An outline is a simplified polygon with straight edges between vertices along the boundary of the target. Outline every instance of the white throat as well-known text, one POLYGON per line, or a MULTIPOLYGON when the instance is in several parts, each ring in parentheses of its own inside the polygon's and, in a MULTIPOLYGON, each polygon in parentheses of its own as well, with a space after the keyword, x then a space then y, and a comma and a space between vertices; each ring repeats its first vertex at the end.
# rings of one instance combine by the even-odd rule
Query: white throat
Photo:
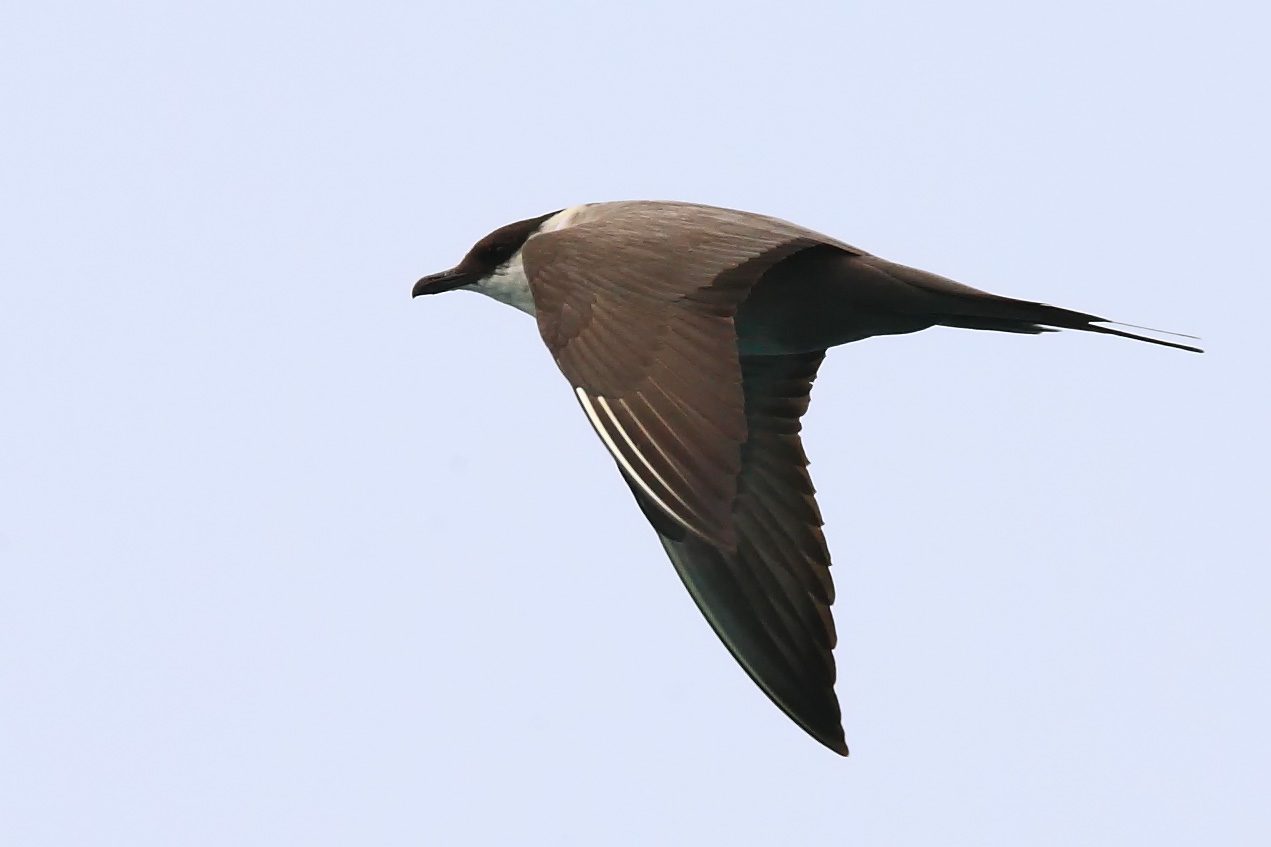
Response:
POLYGON ((532 316, 536 314, 535 306, 527 277, 524 271, 521 251, 518 251, 508 262, 498 268, 494 273, 477 283, 461 286, 461 289, 478 292, 518 309, 532 316))
MULTIPOLYGON (((493 273, 479 282, 460 287, 465 290, 478 292, 533 316, 536 310, 528 279, 524 269, 522 254, 523 246, 512 258, 493 273)), ((563 210, 542 223, 537 231, 528 241, 544 233, 555 231, 574 224, 587 205, 579 205, 563 210)))

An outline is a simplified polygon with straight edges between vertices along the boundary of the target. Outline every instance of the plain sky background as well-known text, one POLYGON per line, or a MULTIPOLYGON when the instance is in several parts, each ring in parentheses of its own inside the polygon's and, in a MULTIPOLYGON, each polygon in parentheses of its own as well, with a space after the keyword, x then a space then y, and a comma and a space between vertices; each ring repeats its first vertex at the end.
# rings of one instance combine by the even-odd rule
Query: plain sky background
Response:
POLYGON ((1271 842, 1268 310, 1268 18, 1263 2, 511 3, 7 2, 0 16, 0 840, 6 847, 126 845, 1263 845, 1271 842), (449 266, 494 226, 581 202, 624 198, 684 199, 772 213, 979 287, 1205 337, 1206 356, 1074 332, 1038 338, 942 329, 833 350, 815 390, 806 439, 836 561, 839 689, 852 757, 843 761, 807 738, 750 683, 702 621, 525 315, 468 293, 411 302, 414 279, 449 266))

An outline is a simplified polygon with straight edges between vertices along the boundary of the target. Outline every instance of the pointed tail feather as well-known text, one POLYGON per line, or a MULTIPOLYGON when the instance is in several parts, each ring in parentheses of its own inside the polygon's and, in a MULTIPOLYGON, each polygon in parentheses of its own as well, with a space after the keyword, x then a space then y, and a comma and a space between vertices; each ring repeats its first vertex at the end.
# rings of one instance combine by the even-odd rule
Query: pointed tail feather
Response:
MULTIPOLYGON (((1057 331, 1061 328, 1107 334, 1192 352, 1204 352, 1201 348, 1113 328, 1101 324, 1116 323, 1092 316, 1087 320, 1066 321, 1061 324, 1056 321, 1044 321, 1054 325, 1050 326, 1041 325, 1042 318, 1036 318, 1039 324, 1023 319, 954 315, 942 319, 938 322, 943 326, 1028 334, 1038 334, 1057 331)), ((1195 339, 1191 336, 1143 327, 1132 327, 1143 331, 1195 339)), ((1134 325, 1116 324, 1121 327, 1134 325)), ((1044 306, 1049 310, 1055 307, 1044 306)))
POLYGON ((1196 340, 1190 336, 1110 321, 1102 317, 1034 302, 998 296, 925 271, 889 262, 873 256, 855 257, 854 261, 883 272, 894 279, 936 298, 925 305, 937 313, 936 324, 955 327, 1033 334, 1063 329, 1068 329, 1113 335, 1192 352, 1204 352, 1199 347, 1117 329, 1106 324, 1196 340))
POLYGON ((948 326, 1034 334, 1065 329, 1107 334, 1197 353, 1204 352, 1199 347, 1115 328, 1107 324, 1198 341, 1194 336, 1115 322, 1099 316, 1038 303, 976 292, 953 297, 946 303, 951 314, 942 316, 938 323, 948 326))
MULTIPOLYGON (((1125 331, 1106 326, 1091 323, 1084 326, 1072 327, 1076 329, 1099 333, 1108 334, 1173 348, 1192 352, 1203 353, 1203 349, 1198 347, 1125 331)), ((1166 331, 1140 327, 1133 327, 1138 329, 1197 340, 1195 337, 1166 331)), ((1122 326, 1134 326, 1125 324, 1118 324, 1122 326)), ((1105 321, 1102 323, 1117 323, 1105 321)))
POLYGON ((1065 329, 1107 334, 1192 352, 1204 352, 1198 347, 1115 328, 1109 324, 1195 340, 1193 336, 1114 322, 1102 317, 1043 304, 991 295, 963 295, 950 308, 954 313, 938 320, 941 325, 1032 334, 1065 329))

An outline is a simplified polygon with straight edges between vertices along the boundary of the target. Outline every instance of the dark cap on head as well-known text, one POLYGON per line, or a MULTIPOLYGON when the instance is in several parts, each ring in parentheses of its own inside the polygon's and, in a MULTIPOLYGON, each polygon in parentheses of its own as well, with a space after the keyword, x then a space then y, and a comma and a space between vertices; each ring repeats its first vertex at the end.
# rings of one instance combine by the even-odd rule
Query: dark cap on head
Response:
POLYGON ((412 289, 412 297, 440 293, 474 283, 488 276, 511 259, 546 220, 558 214, 559 210, 544 215, 506 225, 488 234, 477 242, 458 265, 451 269, 421 278, 412 289))

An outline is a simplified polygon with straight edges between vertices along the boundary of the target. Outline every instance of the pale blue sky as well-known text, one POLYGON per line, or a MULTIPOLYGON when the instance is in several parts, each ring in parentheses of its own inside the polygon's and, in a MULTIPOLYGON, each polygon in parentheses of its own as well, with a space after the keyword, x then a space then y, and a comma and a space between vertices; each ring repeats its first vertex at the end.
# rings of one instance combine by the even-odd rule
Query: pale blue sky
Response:
POLYGON ((1264 3, 561 3, 7 2, 0 15, 0 742, 0 843, 17 847, 124 845, 1151 845, 1271 843, 1267 400, 1268 24, 1264 3), (1074 333, 1034 338, 944 329, 833 350, 815 392, 806 437, 837 566, 840 691, 851 758, 842 761, 803 735, 746 679, 700 618, 525 315, 465 293, 411 302, 414 279, 449 266, 492 227, 580 202, 623 198, 683 199, 772 213, 981 288, 1205 337, 1206 356, 1074 333))

